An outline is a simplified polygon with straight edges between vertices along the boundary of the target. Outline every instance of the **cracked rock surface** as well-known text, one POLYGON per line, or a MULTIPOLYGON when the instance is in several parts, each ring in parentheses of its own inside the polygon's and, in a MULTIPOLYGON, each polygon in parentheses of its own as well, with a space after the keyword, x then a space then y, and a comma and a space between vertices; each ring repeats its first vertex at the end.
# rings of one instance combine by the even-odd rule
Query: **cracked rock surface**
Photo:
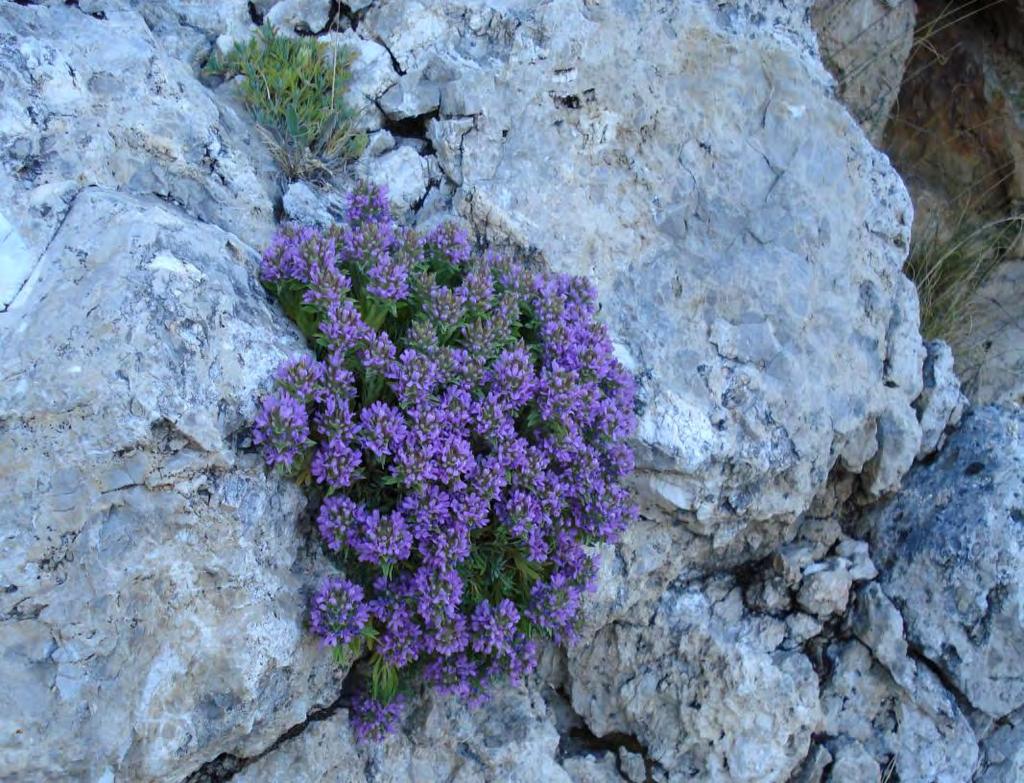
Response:
POLYGON ((1020 625, 1022 440, 1020 413, 991 407, 966 413, 948 347, 920 340, 915 290, 901 273, 913 214, 903 183, 835 98, 802 2, 677 2, 330 0, 91 0, 0 4, 0 647, 0 780, 201 781, 551 781, 579 783, 730 781, 1018 781, 1024 772, 1024 646, 1020 625), (340 215, 340 195, 357 175, 388 185, 405 219, 424 227, 453 215, 489 242, 596 281, 603 317, 642 391, 637 484, 643 513, 616 546, 606 546, 577 647, 546 651, 540 674, 524 688, 499 687, 483 709, 416 693, 397 735, 370 749, 353 744, 342 677, 303 628, 307 591, 326 570, 305 520, 302 492, 267 471, 247 438, 257 399, 281 359, 303 349, 300 337, 257 284, 255 254, 281 218, 328 224, 340 215), (349 94, 370 137, 363 158, 328 184, 284 183, 230 84, 204 85, 198 71, 210 52, 251 36, 265 19, 358 52, 349 94))
POLYGON ((898 176, 829 93, 830 78, 818 61, 810 28, 781 4, 728 4, 718 12, 703 2, 631 5, 548 2, 423 4, 380 0, 369 9, 356 32, 386 44, 399 69, 440 86, 440 109, 428 128, 441 167, 453 187, 452 207, 490 240, 533 249, 555 269, 590 275, 597 285, 608 325, 644 389, 639 462, 645 492, 668 509, 687 511, 705 531, 803 512, 825 485, 837 457, 848 471, 863 474, 868 497, 894 488, 920 448, 921 429, 911 404, 920 392, 924 349, 917 331, 916 294, 901 272, 913 211, 898 176))
POLYGON ((246 755, 301 721, 334 687, 337 675, 302 625, 303 593, 318 571, 296 527, 305 501, 299 489, 266 473, 259 455, 244 445, 258 394, 281 359, 301 349, 300 339, 283 316, 270 306, 255 280, 253 252, 219 227, 205 226, 159 202, 92 188, 80 192, 42 260, 29 303, 0 322, 4 381, 0 388, 0 576, 0 608, 4 653, 0 660, 0 778, 23 780, 82 779, 179 780, 201 762, 226 750, 246 755))
POLYGON ((902 612, 911 645, 943 672, 973 707, 998 720, 1024 706, 1024 629, 1021 622, 1024 594, 1024 413, 1017 409, 986 407, 973 410, 934 461, 915 470, 899 495, 882 504, 860 523, 869 534, 881 573, 880 585, 902 612))

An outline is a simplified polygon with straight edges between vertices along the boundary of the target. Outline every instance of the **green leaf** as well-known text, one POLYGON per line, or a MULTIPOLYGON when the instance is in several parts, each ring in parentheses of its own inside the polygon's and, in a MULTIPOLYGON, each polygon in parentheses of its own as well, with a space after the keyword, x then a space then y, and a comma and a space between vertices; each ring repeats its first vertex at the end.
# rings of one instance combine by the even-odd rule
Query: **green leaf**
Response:
POLYGON ((375 653, 372 660, 371 673, 371 695, 378 701, 382 703, 388 703, 392 701, 398 690, 398 669, 383 659, 379 654, 375 653))

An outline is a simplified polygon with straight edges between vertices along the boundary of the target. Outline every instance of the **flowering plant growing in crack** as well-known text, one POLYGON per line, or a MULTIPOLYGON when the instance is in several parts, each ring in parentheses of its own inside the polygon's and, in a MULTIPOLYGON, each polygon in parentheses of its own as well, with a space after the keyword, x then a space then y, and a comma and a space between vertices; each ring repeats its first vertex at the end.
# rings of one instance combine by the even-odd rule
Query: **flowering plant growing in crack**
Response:
POLYGON ((623 481, 634 465, 628 440, 635 428, 633 379, 616 360, 604 328, 596 322, 595 292, 582 278, 540 272, 493 252, 474 252, 465 233, 448 224, 422 235, 396 224, 383 191, 362 186, 347 198, 347 224, 324 231, 291 225, 280 230, 264 253, 261 277, 308 339, 314 355, 291 359, 278 370, 273 391, 263 399, 253 435, 269 462, 314 489, 319 502, 316 526, 339 572, 328 576, 313 597, 309 625, 342 663, 366 657, 366 686, 353 705, 353 725, 360 739, 383 737, 399 720, 403 692, 421 682, 475 704, 484 700, 489 682, 506 675, 517 682, 535 667, 540 639, 570 644, 577 635, 582 596, 592 585, 597 566, 591 545, 615 539, 635 511, 623 481))

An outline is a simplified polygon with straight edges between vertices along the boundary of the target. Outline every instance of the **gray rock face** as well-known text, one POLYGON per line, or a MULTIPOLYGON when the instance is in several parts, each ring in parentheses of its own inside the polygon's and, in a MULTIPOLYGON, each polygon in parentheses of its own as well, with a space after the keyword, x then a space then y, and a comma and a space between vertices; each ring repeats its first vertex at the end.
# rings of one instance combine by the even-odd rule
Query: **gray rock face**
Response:
POLYGON ((927 355, 924 366, 924 389, 914 404, 922 430, 922 438, 917 458, 921 459, 940 448, 945 441, 946 431, 960 422, 967 400, 960 389, 960 384, 954 369, 954 357, 949 345, 941 341, 930 341, 926 343, 927 355))
POLYGON ((892 767, 900 780, 946 783, 965 783, 971 780, 978 763, 978 747, 970 725, 955 701, 926 666, 913 665, 913 678, 908 691, 896 684, 886 669, 873 658, 870 650, 859 642, 835 643, 827 651, 832 673, 821 694, 821 707, 825 716, 821 730, 833 758, 844 761, 839 771, 833 770, 834 781, 871 780, 876 767, 892 767), (866 768, 871 771, 867 777, 852 776, 857 769, 863 775, 866 768), (845 769, 849 774, 838 776, 845 769))
POLYGON ((864 518, 863 525, 871 540, 884 591, 901 610, 910 643, 944 672, 974 707, 997 719, 1024 705, 1024 629, 1020 621, 1024 595, 1024 419, 1021 410, 986 407, 971 412, 932 463, 915 467, 901 493, 864 518))
POLYGON ((982 744, 983 754, 983 766, 979 775, 974 779, 979 783, 1016 783, 1024 778, 1024 712, 1019 711, 1005 719, 985 738, 982 744))
POLYGON ((669 590, 649 615, 635 609, 632 621, 620 621, 604 627, 592 640, 569 654, 572 704, 597 736, 623 731, 637 736, 670 782, 698 778, 711 781, 785 781, 807 752, 811 735, 821 721, 817 677, 806 656, 778 650, 786 633, 782 621, 745 612, 740 589, 725 578, 669 590))
POLYGON ((159 203, 88 188, 79 193, 39 265, 38 278, 24 307, 0 316, 0 358, 6 371, 0 395, 0 620, 4 652, 0 664, 0 778, 24 781, 65 779, 175 781, 223 751, 247 755, 265 747, 333 693, 335 673, 303 626, 305 589, 317 573, 295 525, 305 502, 299 489, 267 474, 258 455, 237 449, 246 439, 257 396, 282 358, 301 349, 301 340, 267 301, 255 279, 252 252, 228 232, 198 223, 159 203))
POLYGON ((837 92, 874 144, 880 144, 891 111, 898 95, 914 39, 915 7, 913 0, 817 0, 812 10, 811 20, 818 37, 822 58, 836 78, 837 92))
POLYGON ((279 0, 270 9, 266 15, 266 22, 281 30, 306 34, 311 33, 318 33, 326 28, 331 18, 331 0, 279 0))
POLYGON ((387 44, 399 67, 440 85, 440 109, 429 131, 442 170, 455 185, 454 207, 488 238, 534 249, 555 268, 588 275, 596 282, 607 322, 643 386, 640 463, 645 490, 668 509, 692 513, 700 529, 801 513, 823 487, 836 460, 856 474, 874 459, 864 487, 870 496, 894 488, 918 451, 921 433, 911 403, 920 391, 924 351, 917 333, 916 295, 900 272, 912 214, 906 192, 892 169, 828 93, 829 77, 814 56, 813 35, 794 10, 772 3, 715 13, 706 3, 608 4, 518 2, 498 7, 478 2, 428 4, 382 1, 372 5, 357 32, 387 44))
MULTIPOLYGON (((139 13, 106 3, 103 20, 72 6, 19 5, 5 2, 0 8, 0 200, 5 217, 18 231, 34 267, 82 188, 95 185, 157 195, 180 206, 195 217, 219 226, 257 247, 268 238, 274 227, 271 176, 274 168, 266 152, 254 141, 255 129, 231 109, 219 103, 193 77, 188 65, 167 56, 139 13)), ((24 275, 15 283, 4 282, 6 304, 26 280, 24 275)))
POLYGON ((376 746, 357 746, 353 740, 347 710, 340 710, 328 719, 312 723, 300 736, 283 744, 270 755, 250 765, 232 779, 241 783, 263 783, 267 781, 288 781, 296 783, 317 783, 328 780, 350 783, 404 783, 408 781, 451 781, 455 783, 470 783, 474 781, 501 781, 511 783, 573 783, 574 779, 554 760, 559 739, 540 696, 510 689, 499 689, 486 707, 472 711, 453 699, 426 700, 412 712, 399 734, 376 746))
MULTIPOLYGON (((903 781, 967 781, 976 773, 1009 776, 1020 768, 1019 623, 1012 625, 1019 555, 1009 457, 958 462, 983 436, 955 436, 936 460, 934 487, 966 472, 967 491, 939 496, 917 477, 903 518, 876 509, 855 540, 836 520, 847 497, 870 500, 897 487, 913 460, 938 448, 963 405, 944 346, 920 343, 915 292, 901 272, 912 212, 901 182, 836 100, 800 3, 599 3, 559 0, 345 3, 359 25, 322 38, 358 50, 350 95, 372 140, 356 172, 388 185, 398 205, 422 226, 453 211, 488 240, 529 251, 555 268, 592 277, 620 355, 639 378, 643 408, 638 445, 644 512, 616 547, 606 546, 579 648, 545 652, 547 688, 503 689, 479 712, 444 699, 415 698, 398 735, 372 750, 353 745, 346 710, 317 711, 337 697, 339 675, 303 629, 304 593, 322 571, 300 525, 302 494, 267 473, 246 440, 256 398, 280 360, 302 344, 253 279, 253 251, 273 229, 274 168, 246 119, 230 108, 231 85, 209 92, 193 76, 208 51, 251 35, 260 14, 317 30, 339 5, 317 2, 81 0, 77 6, 0 4, 0 308, 0 356, 6 371, 0 390, 0 682, 0 779, 179 780, 226 753, 243 781, 616 781, 757 781, 871 779, 895 770, 903 781), (982 519, 982 525, 951 573, 928 523, 938 496, 955 520, 982 519), (966 715, 921 657, 932 659, 989 717, 966 715), (939 589, 959 579, 954 613, 939 589)), ((337 193, 294 183, 281 200, 286 216, 325 224, 338 212, 337 193)))
POLYGON ((1024 303, 1020 294, 1024 287, 1024 260, 1015 260, 1002 263, 978 291, 971 305, 972 331, 964 346, 959 346, 967 367, 964 384, 974 404, 999 404, 1024 406, 1024 303))

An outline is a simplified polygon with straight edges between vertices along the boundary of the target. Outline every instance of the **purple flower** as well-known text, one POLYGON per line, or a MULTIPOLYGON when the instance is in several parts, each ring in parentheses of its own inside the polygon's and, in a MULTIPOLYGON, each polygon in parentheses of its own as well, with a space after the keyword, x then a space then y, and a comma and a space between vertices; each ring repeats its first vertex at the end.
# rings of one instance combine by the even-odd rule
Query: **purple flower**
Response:
POLYGON ((396 730, 400 719, 404 700, 401 695, 396 696, 390 703, 382 703, 365 692, 357 695, 353 701, 351 720, 357 741, 361 743, 376 742, 382 741, 396 730))
POLYGON ((520 615, 512 601, 504 598, 493 610, 489 601, 485 599, 476 608, 473 614, 471 625, 473 633, 472 647, 476 652, 495 655, 511 653, 520 615))
POLYGON ((634 381, 615 359, 610 340, 597 320, 597 294, 587 280, 526 267, 514 258, 475 250, 466 231, 447 224, 422 237, 396 223, 383 190, 363 185, 347 198, 344 224, 324 231, 284 225, 263 256, 262 277, 299 321, 313 354, 283 364, 257 415, 253 434, 267 461, 316 480, 321 501, 315 519, 327 556, 349 576, 330 578, 315 595, 310 626, 330 647, 352 642, 375 659, 371 692, 355 699, 351 721, 360 740, 379 739, 396 726, 402 703, 393 694, 419 672, 439 692, 453 694, 470 705, 484 702, 490 682, 506 676, 518 683, 537 666, 538 637, 569 644, 575 641, 582 603, 598 572, 592 543, 615 540, 637 511, 623 482, 634 466, 629 441, 635 430, 634 381))
POLYGON ((364 601, 364 592, 362 587, 346 579, 338 577, 328 577, 314 596, 310 616, 310 622, 313 632, 321 637, 323 645, 332 647, 353 641, 365 627, 369 619, 369 611, 364 601))
POLYGON ((287 469, 292 467, 300 453, 306 449, 310 436, 308 414, 305 404, 290 392, 283 388, 266 397, 257 416, 253 432, 253 441, 258 445, 262 445, 267 465, 281 465, 287 469))

